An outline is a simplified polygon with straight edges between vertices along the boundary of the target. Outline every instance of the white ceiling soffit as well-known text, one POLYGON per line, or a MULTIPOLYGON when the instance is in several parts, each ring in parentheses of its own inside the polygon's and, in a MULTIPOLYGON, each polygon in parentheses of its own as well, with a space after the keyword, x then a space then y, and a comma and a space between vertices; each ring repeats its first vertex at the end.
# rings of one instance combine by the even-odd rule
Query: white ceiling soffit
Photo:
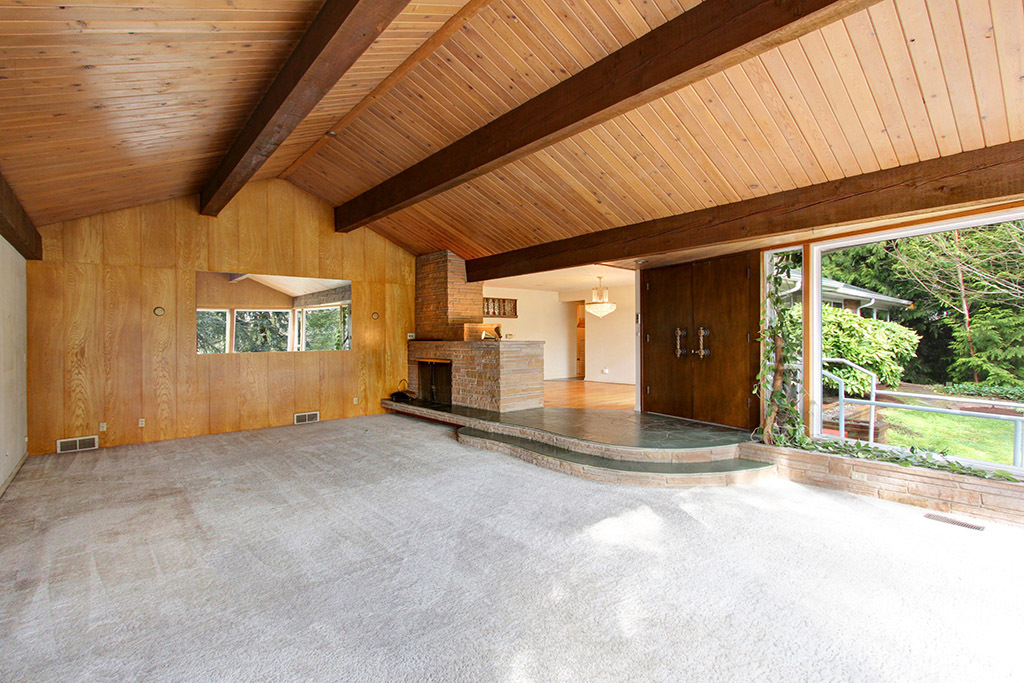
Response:
POLYGON ((575 291, 591 288, 597 285, 597 276, 603 277, 603 285, 607 287, 634 286, 635 271, 621 268, 598 265, 591 265, 490 280, 484 282, 484 287, 523 289, 560 292, 575 291))
POLYGON ((250 274, 248 278, 292 297, 304 295, 337 288, 351 283, 350 281, 342 280, 314 278, 250 274))

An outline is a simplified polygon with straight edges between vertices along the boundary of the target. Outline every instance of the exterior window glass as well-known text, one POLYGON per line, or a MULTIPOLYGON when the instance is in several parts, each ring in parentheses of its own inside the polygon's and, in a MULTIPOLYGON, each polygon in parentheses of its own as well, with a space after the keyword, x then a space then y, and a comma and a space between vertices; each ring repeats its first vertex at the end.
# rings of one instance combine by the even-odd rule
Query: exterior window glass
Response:
POLYGON ((211 354, 226 353, 228 349, 228 310, 197 310, 197 353, 202 354, 211 354))
POLYGON ((239 353, 254 352, 285 352, 289 350, 291 311, 287 310, 235 310, 234 351, 239 353))
POLYGON ((305 351, 328 350, 351 350, 350 307, 338 305, 314 308, 306 308, 301 311, 302 331, 300 348, 305 351))

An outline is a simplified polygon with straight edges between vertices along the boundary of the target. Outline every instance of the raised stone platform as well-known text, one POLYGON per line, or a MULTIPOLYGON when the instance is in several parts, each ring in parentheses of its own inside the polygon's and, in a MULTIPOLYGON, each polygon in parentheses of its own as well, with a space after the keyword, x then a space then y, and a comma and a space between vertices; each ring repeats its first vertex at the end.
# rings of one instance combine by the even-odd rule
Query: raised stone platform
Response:
POLYGON ((502 413, 419 401, 400 403, 386 400, 381 403, 386 409, 459 426, 458 440, 478 447, 505 453, 547 468, 596 480, 654 486, 688 487, 693 486, 721 486, 752 481, 775 474, 775 465, 737 457, 739 445, 749 441, 749 434, 741 430, 665 416, 627 411, 543 408, 502 413))

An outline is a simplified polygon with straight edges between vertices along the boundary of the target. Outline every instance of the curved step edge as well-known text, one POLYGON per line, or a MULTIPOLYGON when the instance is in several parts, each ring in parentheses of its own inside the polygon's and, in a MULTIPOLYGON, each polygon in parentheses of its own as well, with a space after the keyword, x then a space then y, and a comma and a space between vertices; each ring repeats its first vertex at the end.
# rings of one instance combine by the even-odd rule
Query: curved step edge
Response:
POLYGON ((654 473, 619 470, 567 461, 518 445, 474 434, 472 428, 457 429, 457 440, 463 444, 512 456, 529 463, 566 474, 601 482, 667 488, 721 487, 739 484, 748 484, 776 477, 777 469, 774 464, 760 463, 752 468, 728 472, 654 473))

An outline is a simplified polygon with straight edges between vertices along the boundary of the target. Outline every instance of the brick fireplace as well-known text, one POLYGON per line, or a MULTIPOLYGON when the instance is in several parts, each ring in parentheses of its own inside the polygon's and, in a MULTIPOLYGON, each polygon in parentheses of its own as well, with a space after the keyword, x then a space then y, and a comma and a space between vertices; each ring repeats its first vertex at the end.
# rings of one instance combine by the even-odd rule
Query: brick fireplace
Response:
POLYGON ((467 283, 464 261, 448 250, 417 257, 416 268, 416 339, 408 344, 409 388, 420 397, 430 388, 420 386, 421 374, 421 363, 451 363, 451 404, 503 412, 543 407, 543 341, 481 340, 482 332, 493 332, 494 326, 483 324, 483 306, 482 283, 467 283))

